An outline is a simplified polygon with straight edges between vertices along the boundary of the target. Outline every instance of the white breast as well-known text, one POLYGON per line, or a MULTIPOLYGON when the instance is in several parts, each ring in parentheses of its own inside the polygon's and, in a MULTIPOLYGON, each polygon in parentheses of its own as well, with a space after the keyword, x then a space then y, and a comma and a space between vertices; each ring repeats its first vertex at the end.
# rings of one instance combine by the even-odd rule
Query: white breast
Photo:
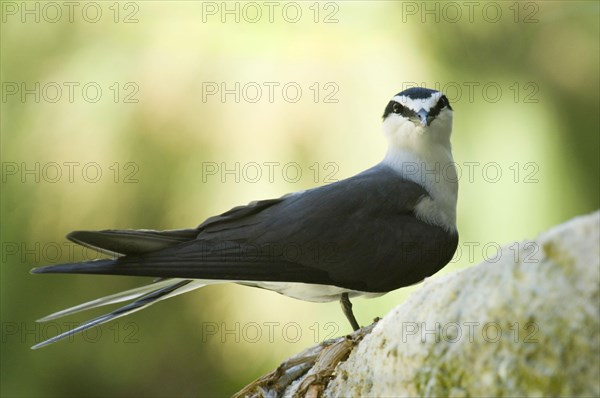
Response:
POLYGON ((456 231, 456 208, 458 188, 458 180, 454 161, 452 156, 449 138, 451 127, 444 125, 432 126, 426 131, 410 122, 403 122, 396 119, 384 124, 383 128, 389 142, 388 152, 382 162, 395 170, 405 178, 421 185, 426 189, 430 197, 422 200, 416 207, 415 212, 418 218, 430 223, 442 226, 449 231, 456 231))

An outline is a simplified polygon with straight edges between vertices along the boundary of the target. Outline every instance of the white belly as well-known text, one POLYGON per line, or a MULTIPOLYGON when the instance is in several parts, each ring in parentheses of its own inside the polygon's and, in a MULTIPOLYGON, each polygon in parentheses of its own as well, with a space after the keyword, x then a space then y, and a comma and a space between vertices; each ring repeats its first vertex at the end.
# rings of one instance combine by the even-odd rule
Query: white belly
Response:
POLYGON ((292 282, 246 282, 241 284, 258 287, 277 292, 286 296, 306 301, 315 302, 326 302, 339 300, 342 293, 348 293, 350 298, 360 296, 368 297, 368 298, 381 296, 386 293, 377 293, 356 291, 334 286, 311 284, 292 282))

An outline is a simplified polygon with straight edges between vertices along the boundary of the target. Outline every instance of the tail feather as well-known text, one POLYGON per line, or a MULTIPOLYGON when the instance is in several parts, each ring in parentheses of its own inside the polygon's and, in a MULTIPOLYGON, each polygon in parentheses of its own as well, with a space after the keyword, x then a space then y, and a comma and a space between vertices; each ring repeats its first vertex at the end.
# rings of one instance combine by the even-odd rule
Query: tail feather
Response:
POLYGON ((155 290, 171 285, 179 279, 162 279, 151 284, 120 292, 83 303, 51 314, 37 320, 37 322, 44 322, 70 315, 86 310, 126 301, 133 300, 155 290))
MULTIPOLYGON (((184 280, 170 280, 166 286, 162 286, 162 282, 167 281, 158 282, 161 286, 145 294, 140 297, 133 292, 133 296, 139 298, 135 301, 106 314, 88 321, 77 327, 33 346, 30 348, 35 349, 43 347, 88 329, 143 309, 157 302, 201 287, 206 284, 201 281, 184 280)), ((55 319, 51 316, 44 318, 44 320, 55 319)), ((157 283, 147 286, 148 287, 157 287, 157 283)), ((125 301, 119 298, 112 302, 125 301)), ((132 292, 129 291, 123 293, 132 292)))
MULTIPOLYGON (((213 282, 180 278, 165 278, 151 284, 100 298, 54 313, 42 318, 37 322, 44 322, 89 309, 131 300, 135 301, 106 314, 86 322, 75 328, 33 346, 33 350, 53 343, 82 331, 132 313, 147 307, 159 301, 196 289, 213 282)), ((139 255, 167 248, 195 239, 198 233, 196 229, 163 231, 139 230, 73 231, 66 237, 74 242, 106 254, 121 256, 139 255)), ((113 259, 104 259, 79 263, 62 264, 36 268, 30 272, 34 273, 99 273, 111 273, 118 261, 113 259)))

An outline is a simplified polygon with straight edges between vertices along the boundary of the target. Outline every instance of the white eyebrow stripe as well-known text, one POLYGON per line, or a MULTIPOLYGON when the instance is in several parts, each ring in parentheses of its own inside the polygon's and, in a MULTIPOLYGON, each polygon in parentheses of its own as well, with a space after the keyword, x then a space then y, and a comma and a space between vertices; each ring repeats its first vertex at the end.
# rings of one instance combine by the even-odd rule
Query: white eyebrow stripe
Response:
POLYGON ((428 111, 435 106, 443 94, 442 92, 437 92, 427 98, 419 98, 415 99, 402 95, 403 96, 396 95, 391 99, 417 112, 421 109, 428 111))

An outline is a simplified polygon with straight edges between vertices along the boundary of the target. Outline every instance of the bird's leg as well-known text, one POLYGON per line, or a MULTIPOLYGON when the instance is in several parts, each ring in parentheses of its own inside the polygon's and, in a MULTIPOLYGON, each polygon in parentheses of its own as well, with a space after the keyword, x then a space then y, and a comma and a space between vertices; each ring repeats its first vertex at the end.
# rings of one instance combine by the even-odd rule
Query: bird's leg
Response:
POLYGON ((340 298, 340 302, 342 309, 344 313, 351 325, 354 331, 360 329, 352 310, 352 304, 349 299, 348 294, 349 293, 342 293, 341 297, 340 298))

